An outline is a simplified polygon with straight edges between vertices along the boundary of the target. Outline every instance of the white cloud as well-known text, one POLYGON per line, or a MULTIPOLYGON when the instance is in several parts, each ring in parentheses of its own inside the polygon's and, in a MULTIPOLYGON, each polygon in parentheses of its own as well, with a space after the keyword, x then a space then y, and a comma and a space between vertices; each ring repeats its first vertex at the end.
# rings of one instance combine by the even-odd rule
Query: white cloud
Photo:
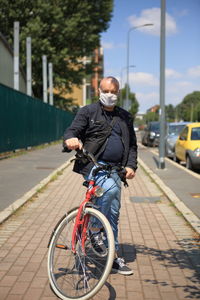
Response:
MULTIPOLYGON (((136 27, 145 24, 153 23, 155 25, 151 26, 147 26, 136 29, 150 34, 159 36, 160 34, 160 13, 161 15, 160 8, 156 8, 147 9, 142 11, 139 17, 135 15, 129 17, 129 21, 130 25, 136 27)), ((166 13, 166 34, 169 35, 176 34, 177 32, 177 26, 175 21, 173 17, 166 13)))
POLYGON ((167 79, 173 79, 180 78, 182 76, 181 73, 178 72, 172 69, 165 69, 165 74, 167 79))
POLYGON ((186 95, 191 93, 194 91, 199 90, 199 83, 192 82, 185 80, 186 81, 181 81, 175 82, 172 84, 167 81, 166 84, 166 104, 171 104, 176 105, 180 103, 186 95))
POLYGON ((184 9, 180 11, 176 14, 180 17, 182 17, 188 15, 188 10, 186 9, 184 9))
POLYGON ((188 81, 179 81, 181 82, 177 82, 176 86, 178 87, 176 88, 187 88, 193 85, 192 84, 192 83, 188 81))
POLYGON ((185 81, 181 81, 170 83, 172 82, 166 81, 166 93, 171 95, 171 96, 175 95, 179 95, 180 93, 183 94, 181 93, 186 93, 187 90, 191 88, 191 82, 185 81))
POLYGON ((141 111, 145 111, 151 107, 155 105, 159 104, 159 94, 155 92, 151 92, 147 93, 137 92, 136 95, 136 97, 139 103, 139 110, 141 111))
POLYGON ((102 41, 102 46, 104 49, 108 49, 109 51, 109 49, 124 48, 127 46, 123 43, 116 44, 112 42, 108 42, 102 41))
POLYGON ((102 47, 105 49, 113 49, 114 48, 114 44, 111 42, 102 42, 102 47))
POLYGON ((188 75, 192 77, 200 77, 200 65, 198 66, 193 67, 188 70, 188 75))
POLYGON ((152 86, 157 86, 158 84, 158 80, 153 74, 141 72, 134 72, 129 74, 130 83, 132 83, 135 87, 135 85, 152 86))

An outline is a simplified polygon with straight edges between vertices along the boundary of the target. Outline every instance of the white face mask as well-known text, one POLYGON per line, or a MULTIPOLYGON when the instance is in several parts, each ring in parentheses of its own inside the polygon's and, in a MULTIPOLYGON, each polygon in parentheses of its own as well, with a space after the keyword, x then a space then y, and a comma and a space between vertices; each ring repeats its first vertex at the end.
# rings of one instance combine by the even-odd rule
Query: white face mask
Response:
POLYGON ((100 91, 100 101, 104 106, 108 107, 112 107, 116 105, 117 101, 117 95, 110 93, 104 93, 100 91))

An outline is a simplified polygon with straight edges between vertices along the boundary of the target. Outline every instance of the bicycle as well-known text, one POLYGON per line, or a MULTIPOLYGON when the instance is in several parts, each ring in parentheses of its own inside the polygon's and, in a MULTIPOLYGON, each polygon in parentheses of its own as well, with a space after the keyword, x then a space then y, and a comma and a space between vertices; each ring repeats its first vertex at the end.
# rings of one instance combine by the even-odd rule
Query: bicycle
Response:
MULTIPOLYGON (((103 195, 103 189, 95 184, 95 177, 98 172, 102 170, 106 170, 109 176, 114 169, 124 175, 122 167, 117 168, 107 164, 99 164, 91 153, 83 149, 82 153, 85 158, 91 160, 96 167, 93 171, 92 178, 89 182, 82 183, 87 187, 85 199, 78 208, 74 208, 61 218, 55 227, 50 237, 48 248, 48 275, 51 287, 57 296, 64 300, 76 299, 85 300, 89 299, 95 295, 102 287, 106 281, 111 271, 115 253, 114 238, 112 229, 106 217, 100 212, 95 204, 95 198, 103 195), (107 242, 107 249, 106 254, 102 255, 96 252, 91 241, 91 229, 94 223, 94 219, 100 221, 102 238, 107 242)), ((124 178, 125 185, 127 183, 124 178)))

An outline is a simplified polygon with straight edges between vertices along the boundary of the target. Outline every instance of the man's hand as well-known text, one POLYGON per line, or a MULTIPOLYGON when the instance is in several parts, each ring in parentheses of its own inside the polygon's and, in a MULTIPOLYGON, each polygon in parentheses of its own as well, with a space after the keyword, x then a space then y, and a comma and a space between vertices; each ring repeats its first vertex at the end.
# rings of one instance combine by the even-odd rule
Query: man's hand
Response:
POLYGON ((65 143, 68 149, 72 150, 79 149, 81 150, 82 148, 82 143, 77 139, 79 138, 71 138, 66 140, 65 139, 65 143))
POLYGON ((125 168, 127 172, 126 173, 126 179, 133 179, 135 175, 135 173, 133 169, 131 168, 127 167, 125 168))

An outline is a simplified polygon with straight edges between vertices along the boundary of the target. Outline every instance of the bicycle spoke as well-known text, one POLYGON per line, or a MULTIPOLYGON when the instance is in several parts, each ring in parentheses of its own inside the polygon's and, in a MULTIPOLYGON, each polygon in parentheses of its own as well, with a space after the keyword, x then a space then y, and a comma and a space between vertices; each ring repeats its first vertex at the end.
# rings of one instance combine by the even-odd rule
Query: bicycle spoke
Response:
MULTIPOLYGON (((52 267, 50 267, 52 281, 51 284, 55 292, 59 292, 58 296, 62 299, 89 299, 91 294, 95 290, 97 292, 104 282, 108 275, 110 270, 107 266, 108 261, 111 257, 109 247, 107 256, 101 258, 94 253, 91 245, 89 231, 90 222, 88 225, 87 232, 88 237, 85 242, 84 250, 82 244, 81 228, 79 228, 76 234, 75 251, 72 251, 72 233, 73 233, 76 215, 76 211, 66 217, 66 221, 64 220, 55 234, 54 241, 51 245, 49 260, 52 267), (106 275, 104 277, 105 271, 107 271, 106 275)), ((103 218, 101 213, 98 212, 91 216, 91 218, 99 218, 99 214, 103 218)), ((101 219, 98 220, 102 223, 102 228, 104 228, 104 224, 101 219)), ((93 209, 86 209, 92 212, 97 212, 93 209)), ((108 228, 106 228, 104 232, 108 233, 108 228)), ((114 239, 113 241, 113 253, 114 251, 114 239)), ((86 217, 90 218, 90 214, 86 217)))

